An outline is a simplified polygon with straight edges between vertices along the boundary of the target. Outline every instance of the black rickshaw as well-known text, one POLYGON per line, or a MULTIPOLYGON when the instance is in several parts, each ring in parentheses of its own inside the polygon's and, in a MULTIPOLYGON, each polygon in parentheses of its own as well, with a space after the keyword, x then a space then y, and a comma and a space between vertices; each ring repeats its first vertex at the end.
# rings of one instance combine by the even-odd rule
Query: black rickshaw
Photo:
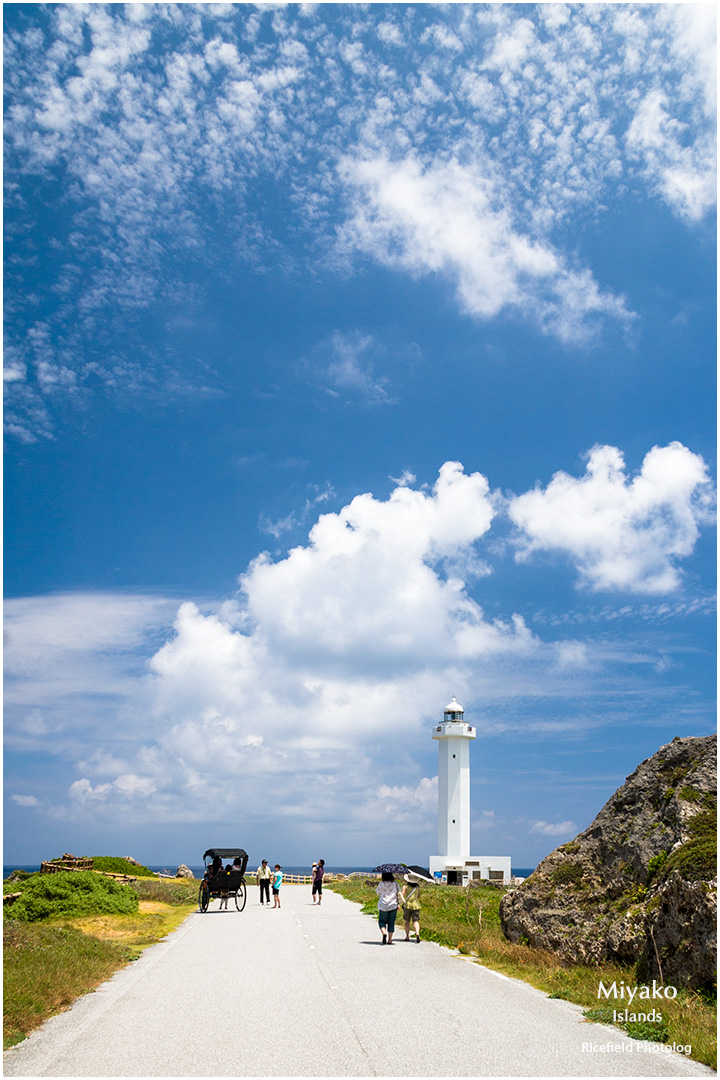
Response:
POLYGON ((228 898, 233 897, 237 911, 243 911, 247 897, 246 882, 244 877, 249 855, 243 849, 227 848, 210 848, 204 854, 203 859, 205 871, 199 890, 198 903, 201 912, 206 912, 213 897, 228 898), (227 869, 222 866, 225 859, 233 860, 232 866, 227 869))

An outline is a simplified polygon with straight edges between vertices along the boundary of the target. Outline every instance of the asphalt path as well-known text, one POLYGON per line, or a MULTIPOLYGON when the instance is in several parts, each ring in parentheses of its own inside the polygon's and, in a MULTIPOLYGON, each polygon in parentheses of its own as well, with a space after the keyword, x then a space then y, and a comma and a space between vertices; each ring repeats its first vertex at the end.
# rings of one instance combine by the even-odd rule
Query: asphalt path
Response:
POLYGON ((191 914, 181 927, 103 985, 3 1055, 5 1076, 225 1077, 348 1076, 619 1077, 714 1076, 713 1071, 675 1052, 624 1037, 617 1029, 584 1021, 581 1008, 549 997, 519 981, 508 979, 431 942, 406 942, 401 924, 392 946, 382 946, 376 921, 339 895, 326 891, 321 906, 312 906, 309 887, 284 885, 281 910, 259 906, 258 890, 252 885, 245 912, 219 911, 215 900, 206 914, 191 914))

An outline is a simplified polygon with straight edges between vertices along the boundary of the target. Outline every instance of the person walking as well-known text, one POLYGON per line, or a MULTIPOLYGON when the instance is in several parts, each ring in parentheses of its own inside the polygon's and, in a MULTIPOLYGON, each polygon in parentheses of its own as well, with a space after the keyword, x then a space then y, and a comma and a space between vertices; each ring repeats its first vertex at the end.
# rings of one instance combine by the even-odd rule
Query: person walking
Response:
POLYGON ((322 892, 325 862, 321 858, 318 863, 313 865, 312 888, 312 895, 313 903, 319 906, 322 900, 322 892))
POLYGON ((267 900, 267 904, 270 905, 270 881, 272 876, 272 872, 267 860, 264 859, 261 866, 257 870, 256 876, 260 889, 260 903, 262 906, 264 902, 263 897, 267 900))
POLYGON ((274 902, 274 908, 281 908, 280 895, 280 889, 283 879, 283 874, 281 866, 279 864, 275 864, 274 872, 272 882, 272 890, 274 902))
POLYGON ((382 937, 382 944, 392 944, 399 901, 399 890, 392 873, 388 872, 382 872, 381 881, 376 887, 376 892, 378 896, 378 922, 382 937))
POLYGON ((420 942, 420 902, 419 895, 421 885, 408 874, 403 877, 405 884, 399 895, 403 910, 405 935, 405 941, 410 941, 410 924, 412 923, 416 938, 416 943, 420 942))

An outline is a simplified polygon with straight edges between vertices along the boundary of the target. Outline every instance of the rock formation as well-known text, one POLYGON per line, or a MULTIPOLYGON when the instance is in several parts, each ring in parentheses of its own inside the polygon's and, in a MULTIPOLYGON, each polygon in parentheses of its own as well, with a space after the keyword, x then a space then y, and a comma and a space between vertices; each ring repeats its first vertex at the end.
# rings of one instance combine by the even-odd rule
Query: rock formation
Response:
POLYGON ((179 878, 194 878, 194 874, 185 864, 181 864, 177 869, 175 876, 179 878))
POLYGON ((499 912, 506 937, 556 952, 567 961, 591 963, 607 960, 636 965, 640 981, 657 980, 667 985, 707 988, 715 985, 717 885, 716 854, 716 736, 676 738, 640 765, 627 779, 584 832, 548 855, 525 882, 504 896, 499 912))

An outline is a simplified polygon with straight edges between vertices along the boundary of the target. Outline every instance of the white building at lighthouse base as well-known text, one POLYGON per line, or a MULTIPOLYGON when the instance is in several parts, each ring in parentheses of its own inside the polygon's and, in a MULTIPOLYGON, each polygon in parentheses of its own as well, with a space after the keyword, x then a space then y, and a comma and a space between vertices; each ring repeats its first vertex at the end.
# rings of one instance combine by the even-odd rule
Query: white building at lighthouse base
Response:
POLYGON ((429 872, 438 880, 444 880, 462 885, 472 881, 484 880, 506 885, 511 884, 511 856, 481 856, 455 857, 438 855, 429 857, 429 872))
POLYGON ((512 874, 510 856, 470 856, 470 779, 469 744, 476 736, 475 728, 465 722, 463 707, 454 699, 445 707, 443 721, 433 729, 433 739, 438 741, 439 758, 438 773, 438 854, 429 858, 429 871, 438 880, 444 880, 451 884, 463 885, 473 881, 490 881, 509 886, 512 874))

